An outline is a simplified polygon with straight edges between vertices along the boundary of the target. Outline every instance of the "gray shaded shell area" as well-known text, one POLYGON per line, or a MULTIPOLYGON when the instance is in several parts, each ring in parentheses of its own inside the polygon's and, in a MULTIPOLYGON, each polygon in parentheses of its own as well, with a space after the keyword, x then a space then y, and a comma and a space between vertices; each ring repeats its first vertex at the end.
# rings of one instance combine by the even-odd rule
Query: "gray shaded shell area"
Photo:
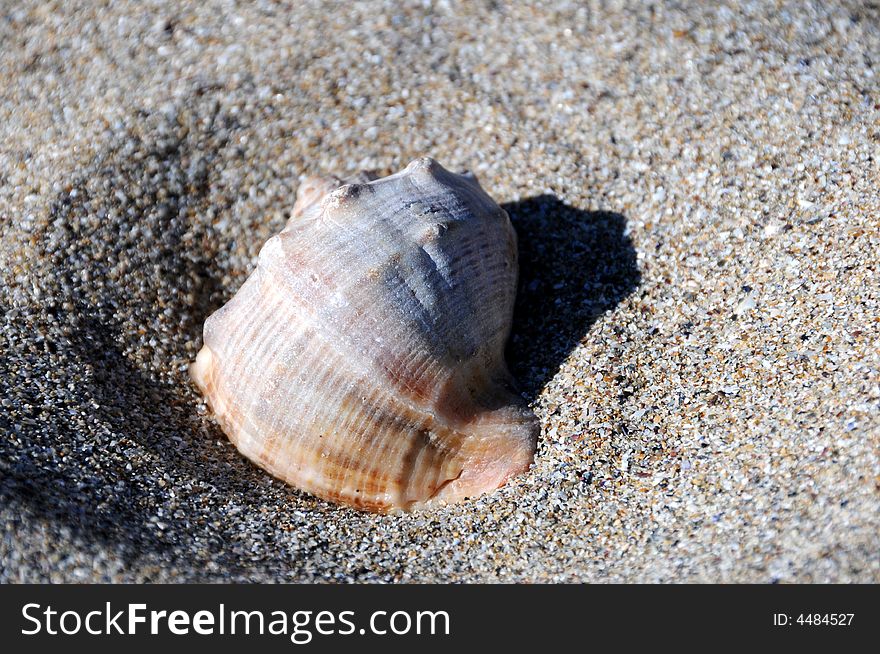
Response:
POLYGON ((401 172, 379 180, 349 185, 327 177, 305 186, 287 227, 263 246, 257 269, 231 301, 209 318, 205 326, 205 348, 192 372, 228 436, 244 454, 283 480, 322 497, 373 511, 414 508, 435 499, 454 501, 493 489, 530 465, 538 430, 537 420, 515 393, 503 357, 511 323, 517 276, 516 235, 505 212, 486 194, 472 175, 454 175, 429 158, 417 159, 401 172))
MULTIPOLYGON (((473 175, 450 173, 431 158, 416 160, 400 173, 368 183, 344 184, 321 201, 307 207, 300 218, 293 218, 279 237, 286 256, 297 263, 286 280, 304 295, 334 290, 352 300, 381 278, 380 285, 401 329, 423 338, 433 357, 454 364, 479 357, 486 368, 503 364, 503 349, 509 333, 516 290, 517 264, 516 235, 505 212, 483 190, 473 175), (341 289, 333 273, 344 268, 353 287, 341 289), (300 266, 310 268, 321 280, 299 276, 300 266), (316 260, 302 261, 298 253, 314 252, 316 260)), ((384 328, 369 311, 357 323, 365 330, 384 328)), ((322 317, 333 322, 333 304, 316 307, 322 317)))

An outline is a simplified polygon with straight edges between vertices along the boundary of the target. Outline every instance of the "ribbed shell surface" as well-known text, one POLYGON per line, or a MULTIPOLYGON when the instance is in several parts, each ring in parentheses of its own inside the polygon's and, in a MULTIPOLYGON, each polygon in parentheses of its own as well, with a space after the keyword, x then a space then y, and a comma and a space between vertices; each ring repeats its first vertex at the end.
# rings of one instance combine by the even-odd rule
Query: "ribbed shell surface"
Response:
POLYGON ((516 235, 505 212, 485 193, 473 176, 452 174, 430 159, 419 159, 394 176, 352 185, 327 177, 302 187, 289 225, 262 248, 256 269, 235 296, 205 322, 204 347, 190 371, 227 435, 244 455, 283 480, 323 498, 372 511, 409 510, 435 500, 453 501, 492 490, 531 464, 538 430, 537 419, 513 391, 502 353, 510 330, 517 277, 516 235))

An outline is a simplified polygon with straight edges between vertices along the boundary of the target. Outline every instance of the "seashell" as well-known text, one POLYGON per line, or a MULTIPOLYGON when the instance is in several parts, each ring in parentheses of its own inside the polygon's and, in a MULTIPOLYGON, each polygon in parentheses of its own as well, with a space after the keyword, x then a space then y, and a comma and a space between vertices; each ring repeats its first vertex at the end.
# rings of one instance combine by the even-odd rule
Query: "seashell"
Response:
POLYGON ((538 420, 515 390, 503 357, 510 329, 517 281, 517 237, 506 213, 485 192, 472 174, 452 174, 430 158, 421 158, 394 175, 379 179, 364 173, 351 184, 335 177, 310 178, 300 186, 289 224, 262 247, 256 269, 230 301, 205 321, 204 345, 190 371, 227 436, 244 455, 280 479, 321 498, 371 511, 410 510, 437 502, 452 502, 493 490, 531 465, 539 429, 538 420))

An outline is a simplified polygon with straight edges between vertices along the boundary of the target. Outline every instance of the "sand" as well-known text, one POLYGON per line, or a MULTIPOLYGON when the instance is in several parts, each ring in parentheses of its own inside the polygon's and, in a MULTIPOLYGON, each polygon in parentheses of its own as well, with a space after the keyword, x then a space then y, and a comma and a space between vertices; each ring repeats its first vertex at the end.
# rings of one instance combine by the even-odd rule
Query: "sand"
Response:
POLYGON ((0 275, 0 581, 25 581, 852 582, 880 582, 880 217, 880 93, 875 68, 880 47, 880 9, 861 3, 545 3, 353 3, 113 2, 65 2, 6 2, 0 10, 0 275), (510 214, 520 235, 522 284, 509 352, 511 366, 542 423, 534 469, 492 495, 424 514, 377 516, 337 508, 277 482, 240 456, 213 423, 185 371, 201 345, 201 325, 244 281, 263 242, 285 223, 300 179, 319 172, 395 171, 419 155, 431 155, 451 169, 470 169, 510 214))

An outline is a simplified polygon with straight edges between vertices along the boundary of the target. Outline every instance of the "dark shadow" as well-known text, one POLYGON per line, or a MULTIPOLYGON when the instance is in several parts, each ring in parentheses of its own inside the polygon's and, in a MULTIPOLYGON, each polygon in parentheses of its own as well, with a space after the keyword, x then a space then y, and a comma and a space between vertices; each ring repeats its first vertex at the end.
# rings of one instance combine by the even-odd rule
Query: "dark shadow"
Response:
POLYGON ((541 195, 503 205, 517 230, 520 260, 520 279, 513 326, 507 354, 508 363, 519 384, 530 400, 534 400, 552 378, 571 351, 588 332, 598 317, 618 304, 638 287, 641 278, 632 241, 626 234, 626 220, 622 214, 604 211, 584 211, 566 204, 553 195, 541 195))
MULTIPOLYGON (((23 502, 29 511, 89 543, 103 543, 128 562, 152 555, 171 563, 185 557, 195 563, 221 565, 228 573, 245 572, 240 563, 222 546, 234 534, 227 534, 192 500, 209 490, 239 500, 249 510, 259 510, 260 502, 266 502, 265 485, 258 472, 227 447, 217 429, 202 430, 192 402, 183 402, 175 383, 151 378, 119 348, 120 328, 112 322, 89 316, 95 307, 79 305, 69 312, 56 312, 56 320, 69 329, 70 338, 66 346, 67 367, 58 375, 68 381, 65 400, 48 405, 20 435, 26 446, 20 449, 0 480, 0 494, 8 501, 23 502), (194 497, 176 497, 162 490, 167 481, 184 479, 194 492, 194 497), (174 519, 173 514, 181 509, 194 521, 185 523, 174 519), (82 406, 90 407, 88 415, 82 415, 82 406), (200 541, 202 550, 191 546, 200 541)), ((20 388, 2 390, 22 397, 29 389, 20 388)))

